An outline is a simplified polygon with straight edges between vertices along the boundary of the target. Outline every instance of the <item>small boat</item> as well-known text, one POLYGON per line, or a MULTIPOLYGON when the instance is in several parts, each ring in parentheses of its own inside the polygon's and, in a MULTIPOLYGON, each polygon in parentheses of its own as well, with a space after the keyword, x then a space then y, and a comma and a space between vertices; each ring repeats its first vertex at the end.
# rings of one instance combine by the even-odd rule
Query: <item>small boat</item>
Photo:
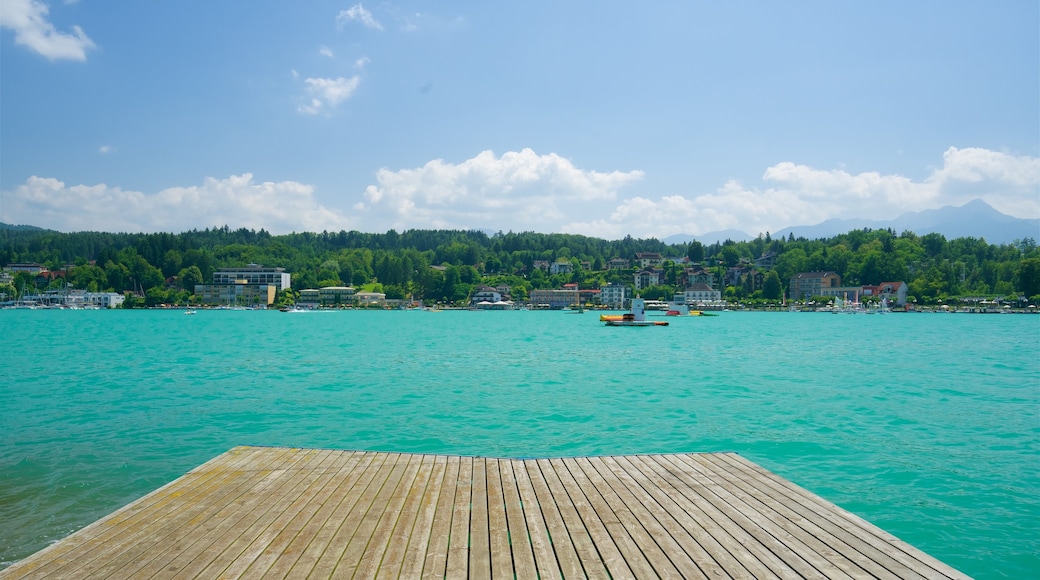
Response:
POLYGON ((189 308, 184 311, 184 315, 194 315, 196 314, 196 310, 194 309, 189 308))
POLYGON ((620 319, 612 318, 604 321, 607 326, 668 326, 670 323, 663 321, 650 321, 645 319, 645 301, 641 298, 634 298, 632 301, 631 312, 621 315, 620 319))

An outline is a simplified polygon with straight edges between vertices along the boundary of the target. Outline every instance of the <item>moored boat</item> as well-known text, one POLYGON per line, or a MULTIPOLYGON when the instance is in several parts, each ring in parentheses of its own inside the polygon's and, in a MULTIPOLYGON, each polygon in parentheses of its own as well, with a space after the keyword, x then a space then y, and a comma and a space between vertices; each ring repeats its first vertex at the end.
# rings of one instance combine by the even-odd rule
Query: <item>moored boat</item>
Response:
MULTIPOLYGON (((620 319, 611 318, 604 321, 607 326, 668 326, 669 322, 659 321, 650 321, 645 319, 645 301, 641 298, 634 298, 632 301, 631 312, 621 315, 620 319)), ((609 316, 604 314, 601 318, 602 321, 604 316, 609 316)))

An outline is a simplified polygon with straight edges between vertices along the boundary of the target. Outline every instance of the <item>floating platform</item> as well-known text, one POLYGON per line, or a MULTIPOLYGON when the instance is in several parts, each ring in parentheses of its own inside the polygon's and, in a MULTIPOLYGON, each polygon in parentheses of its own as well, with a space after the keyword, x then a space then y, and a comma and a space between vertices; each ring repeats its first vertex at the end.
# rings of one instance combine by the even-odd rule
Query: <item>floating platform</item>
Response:
POLYGON ((510 459, 286 448, 236 447, 159 489, 0 572, 0 578, 352 578, 810 578, 962 578, 966 576, 856 516, 732 453, 617 456, 540 459, 510 459))

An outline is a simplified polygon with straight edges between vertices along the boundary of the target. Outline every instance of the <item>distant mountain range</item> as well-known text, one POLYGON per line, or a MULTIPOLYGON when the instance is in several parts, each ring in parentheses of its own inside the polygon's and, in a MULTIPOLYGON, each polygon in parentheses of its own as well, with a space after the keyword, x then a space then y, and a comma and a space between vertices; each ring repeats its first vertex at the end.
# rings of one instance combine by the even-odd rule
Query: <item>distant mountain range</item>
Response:
MULTIPOLYGON (((1028 219, 1018 218, 1001 213, 982 200, 976 199, 962 206, 947 206, 937 209, 906 213, 892 220, 844 219, 830 219, 816 225, 794 226, 770 233, 772 238, 787 237, 792 234, 795 238, 818 239, 830 238, 856 229, 892 229, 898 234, 908 230, 920 236, 931 233, 940 233, 948 239, 968 237, 980 238, 991 244, 1008 244, 1017 239, 1031 238, 1040 240, 1040 219, 1028 219)), ((705 244, 711 244, 729 239, 735 241, 748 241, 757 237, 738 230, 726 230, 698 235, 681 234, 670 236, 661 241, 668 244, 690 243, 693 239, 705 244)))
MULTIPOLYGON (((906 213, 892 220, 844 219, 830 219, 816 225, 793 226, 769 234, 774 238, 789 237, 792 233, 795 238, 826 239, 858 229, 892 229, 898 234, 908 230, 920 236, 936 232, 943 234, 947 239, 969 237, 980 238, 991 244, 1008 244, 1017 239, 1032 238, 1040 242, 1040 219, 1022 219, 1001 213, 979 198, 960 206, 947 206, 937 209, 906 213)), ((753 240, 757 235, 734 229, 728 229, 699 235, 677 234, 661 239, 665 244, 686 244, 695 239, 706 245, 731 240, 737 242, 753 240)), ((0 229, 21 230, 44 230, 30 225, 13 225, 0 222, 0 229)), ((497 232, 484 230, 490 237, 497 232)))

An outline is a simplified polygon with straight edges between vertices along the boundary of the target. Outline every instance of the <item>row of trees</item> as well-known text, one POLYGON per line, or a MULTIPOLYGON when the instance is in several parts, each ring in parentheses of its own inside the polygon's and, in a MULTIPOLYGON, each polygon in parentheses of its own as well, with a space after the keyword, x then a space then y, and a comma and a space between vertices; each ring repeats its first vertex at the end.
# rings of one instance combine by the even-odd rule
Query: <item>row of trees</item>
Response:
MULTIPOLYGON (((87 232, 63 233, 46 230, 0 228, 0 264, 40 263, 52 270, 67 270, 67 283, 75 288, 136 294, 148 302, 186 302, 196 284, 208 282, 218 267, 240 267, 252 263, 282 267, 292 274, 294 289, 344 285, 373 288, 392 298, 413 295, 430 301, 451 302, 465 301, 476 284, 510 285, 515 299, 524 299, 532 289, 557 287, 575 282, 588 289, 612 282, 632 284, 632 271, 606 270, 606 264, 613 258, 633 259, 638 252, 658 252, 666 258, 686 257, 721 277, 726 268, 751 264, 766 253, 775 254, 775 266, 768 270, 763 288, 740 285, 725 288, 727 298, 776 300, 786 291, 787 281, 798 272, 826 270, 840 274, 845 285, 877 284, 888 281, 907 281, 912 296, 923 303, 968 296, 1040 298, 1040 253, 1033 238, 995 246, 975 237, 948 240, 940 234, 895 233, 891 230, 856 230, 829 239, 773 238, 767 233, 747 242, 665 244, 655 239, 606 240, 577 235, 436 230, 391 231, 381 234, 354 232, 297 233, 275 236, 267 232, 223 227, 179 233, 136 234, 87 232), (552 275, 534 266, 535 261, 572 261, 573 273, 552 275)), ((665 262, 665 285, 644 291, 644 297, 667 296, 677 288, 682 269, 673 262, 665 262)), ((4 292, 13 296, 26 289, 37 291, 35 278, 22 275, 4 292)))

